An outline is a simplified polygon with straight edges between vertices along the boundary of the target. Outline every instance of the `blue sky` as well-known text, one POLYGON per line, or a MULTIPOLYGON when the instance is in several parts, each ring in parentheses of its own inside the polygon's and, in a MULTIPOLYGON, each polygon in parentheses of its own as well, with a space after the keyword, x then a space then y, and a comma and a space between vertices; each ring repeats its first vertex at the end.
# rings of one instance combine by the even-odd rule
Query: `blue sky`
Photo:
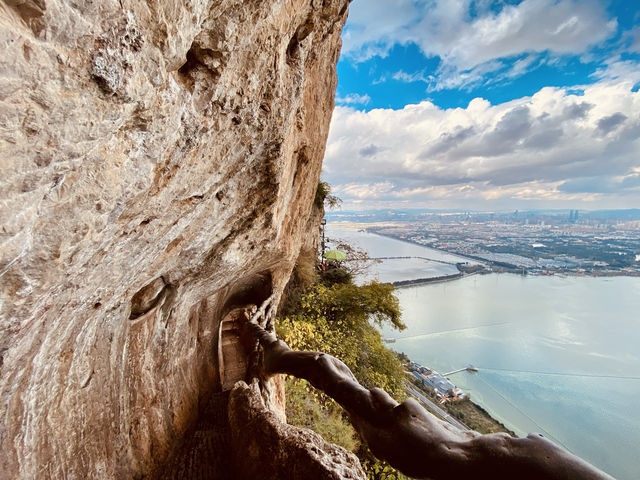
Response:
POLYGON ((640 207, 640 1, 558 0, 490 1, 482 0, 354 0, 343 35, 343 49, 339 63, 336 105, 325 160, 325 176, 345 202, 345 208, 391 208, 398 207, 508 209, 515 208, 625 208, 640 207))

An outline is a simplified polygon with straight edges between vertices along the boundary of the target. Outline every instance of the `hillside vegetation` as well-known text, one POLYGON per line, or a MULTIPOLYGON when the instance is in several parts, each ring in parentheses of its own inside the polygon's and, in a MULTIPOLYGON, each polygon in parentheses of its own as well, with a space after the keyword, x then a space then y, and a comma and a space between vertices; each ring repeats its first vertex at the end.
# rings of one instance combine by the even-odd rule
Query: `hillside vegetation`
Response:
MULTIPOLYGON (((396 354, 385 347, 380 334, 373 325, 387 323, 398 329, 403 329, 398 300, 393 294, 393 286, 374 282, 362 286, 354 285, 350 272, 337 265, 323 273, 317 267, 314 251, 302 252, 297 263, 293 278, 288 287, 278 323, 278 335, 293 349, 325 352, 338 358, 350 368, 360 383, 368 388, 377 387, 383 388, 398 401, 405 400, 403 368, 396 354)), ((304 381, 290 377, 286 379, 287 397, 287 417, 290 424, 309 428, 321 434, 326 440, 344 447, 356 453, 369 477, 373 479, 400 479, 407 478, 385 463, 374 458, 366 446, 362 444, 341 407, 331 399, 304 381)))

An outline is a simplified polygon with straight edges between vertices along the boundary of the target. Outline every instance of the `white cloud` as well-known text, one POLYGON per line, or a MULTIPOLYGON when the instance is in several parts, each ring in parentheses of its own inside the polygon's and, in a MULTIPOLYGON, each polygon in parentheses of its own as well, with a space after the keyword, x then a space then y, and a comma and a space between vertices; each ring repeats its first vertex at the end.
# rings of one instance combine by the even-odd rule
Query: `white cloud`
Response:
POLYGON ((429 83, 433 80, 432 76, 428 75, 423 71, 416 72, 412 73, 408 73, 401 70, 396 72, 392 75, 392 79, 407 83, 420 82, 429 83))
POLYGON ((497 81, 499 76, 491 77, 486 76, 497 72, 506 66, 500 61, 487 61, 467 70, 460 70, 451 65, 443 64, 439 67, 429 86, 428 91, 438 91, 446 89, 470 89, 480 85, 497 81))
POLYGON ((640 92, 632 93, 633 80, 619 78, 572 89, 544 88, 534 95, 495 106, 482 99, 474 99, 466 108, 442 109, 427 101, 398 110, 379 109, 363 112, 347 107, 337 107, 334 112, 325 161, 325 176, 345 201, 345 207, 355 200, 370 207, 384 202, 438 205, 469 203, 479 198, 487 202, 525 202, 580 201, 640 202, 640 156, 640 92), (602 182, 589 181, 598 176, 602 182))
MULTIPOLYGON (((374 56, 385 56, 395 44, 416 44, 427 57, 439 57, 442 61, 433 89, 454 88, 469 81, 477 81, 479 76, 498 67, 498 59, 549 51, 552 55, 581 54, 613 35, 617 29, 617 20, 607 18, 604 6, 595 0, 525 0, 517 5, 506 5, 497 13, 489 9, 486 2, 473 2, 469 0, 369 0, 352 3, 348 26, 343 35, 343 54, 357 61, 365 60, 374 56), (472 5, 477 12, 471 16, 472 5)), ((516 76, 520 69, 531 66, 525 61, 511 71, 516 76)))
POLYGON ((515 78, 524 74, 530 70, 535 64, 538 59, 538 57, 534 55, 528 55, 518 60, 511 66, 507 72, 503 75, 508 78, 515 78))
POLYGON ((518 77, 528 72, 539 64, 540 57, 536 55, 525 55, 524 57, 516 60, 511 64, 496 60, 483 63, 465 71, 460 71, 453 66, 441 65, 435 74, 427 74, 425 70, 409 73, 402 70, 396 72, 390 77, 395 80, 407 83, 421 82, 428 84, 427 93, 447 89, 460 89, 469 91, 475 87, 495 84, 518 77))
POLYGON ((638 27, 634 29, 633 34, 633 41, 630 47, 630 50, 637 53, 640 53, 640 27, 638 27))
POLYGON ((366 105, 371 102, 371 97, 367 94, 363 95, 357 94, 349 94, 344 97, 336 97, 335 102, 342 105, 366 105))
POLYGON ((362 0, 351 4, 349 10, 348 26, 343 32, 342 39, 343 43, 342 53, 358 60, 364 60, 373 56, 385 56, 395 43, 405 43, 403 32, 418 19, 425 14, 423 5, 413 0, 362 0))
MULTIPOLYGON (((630 29, 623 32, 620 39, 620 43, 621 47, 620 51, 627 52, 636 53, 640 53, 640 25, 630 29)), ((640 15, 638 15, 635 20, 640 20, 640 15)))
POLYGON ((605 66, 597 70, 592 76, 601 80, 615 80, 622 79, 627 81, 636 82, 640 81, 640 67, 637 61, 629 60, 621 60, 619 56, 616 56, 605 62, 605 66))
POLYGON ((341 185, 339 190, 353 199, 369 199, 382 197, 391 192, 394 186, 391 182, 378 182, 371 184, 361 184, 353 183, 341 185))

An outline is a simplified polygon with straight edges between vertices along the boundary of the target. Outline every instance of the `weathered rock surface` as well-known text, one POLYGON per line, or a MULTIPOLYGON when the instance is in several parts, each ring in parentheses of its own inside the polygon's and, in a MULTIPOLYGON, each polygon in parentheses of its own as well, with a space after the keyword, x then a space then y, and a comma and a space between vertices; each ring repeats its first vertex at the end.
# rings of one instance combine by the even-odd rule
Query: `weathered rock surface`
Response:
POLYGON ((265 407, 256 382, 249 386, 243 382, 238 382, 231 392, 228 410, 232 449, 234 456, 236 471, 244 478, 263 480, 279 479, 283 480, 314 479, 338 480, 345 479, 363 479, 367 478, 356 456, 341 447, 327 443, 321 436, 311 430, 295 427, 279 421, 276 415, 265 407), (248 425, 251 427, 251 435, 246 434, 248 425))
POLYGON ((188 432, 175 454, 167 463, 158 477, 164 480, 185 480, 240 479, 234 470, 230 431, 228 423, 228 399, 230 391, 214 393, 210 396, 208 405, 201 414, 196 428, 192 431, 188 432))
POLYGON ((150 474, 179 440, 218 381, 214 346, 218 320, 236 304, 259 303, 273 291, 279 295, 289 276, 304 233, 320 171, 336 83, 335 66, 348 0, 191 0, 115 1, 12 0, 0 2, 0 291, 0 471, 5 478, 138 478, 150 474))

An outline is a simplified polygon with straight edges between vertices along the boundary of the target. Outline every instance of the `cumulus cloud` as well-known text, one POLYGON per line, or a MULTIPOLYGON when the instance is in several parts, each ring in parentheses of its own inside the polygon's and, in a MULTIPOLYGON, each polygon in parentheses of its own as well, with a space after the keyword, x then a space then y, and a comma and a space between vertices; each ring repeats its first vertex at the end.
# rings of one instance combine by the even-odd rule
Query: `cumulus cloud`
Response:
POLYGON ((358 151, 361 156, 364 157, 370 157, 384 150, 386 148, 373 144, 371 144, 367 146, 362 148, 358 151))
POLYGON ((606 135, 615 130, 629 117, 619 112, 606 116, 597 121, 597 125, 603 135, 606 135))
POLYGON ((386 202, 438 205, 459 204, 476 199, 505 203, 513 201, 601 201, 614 195, 638 203, 640 197, 640 92, 632 92, 633 81, 608 80, 575 89, 546 87, 531 96, 496 105, 479 98, 473 99, 466 108, 442 109, 427 101, 398 110, 378 109, 364 112, 348 107, 337 107, 333 117, 325 161, 325 176, 347 205, 355 201, 371 206, 386 202), (596 182, 598 176, 605 176, 608 181, 596 182))
POLYGON ((492 10, 490 3, 466 0, 368 0, 360 5, 352 4, 348 26, 343 35, 343 54, 356 61, 363 61, 374 56, 386 56, 394 45, 416 44, 427 57, 440 57, 441 64, 433 78, 420 77, 420 72, 398 72, 399 77, 430 82, 432 90, 454 88, 477 81, 488 72, 495 72, 505 67, 498 59, 522 56, 504 75, 518 76, 532 68, 539 52, 549 52, 554 55, 581 54, 610 37, 617 31, 617 20, 608 18, 603 5, 595 0, 525 0, 516 5, 504 4, 499 11, 492 10))

